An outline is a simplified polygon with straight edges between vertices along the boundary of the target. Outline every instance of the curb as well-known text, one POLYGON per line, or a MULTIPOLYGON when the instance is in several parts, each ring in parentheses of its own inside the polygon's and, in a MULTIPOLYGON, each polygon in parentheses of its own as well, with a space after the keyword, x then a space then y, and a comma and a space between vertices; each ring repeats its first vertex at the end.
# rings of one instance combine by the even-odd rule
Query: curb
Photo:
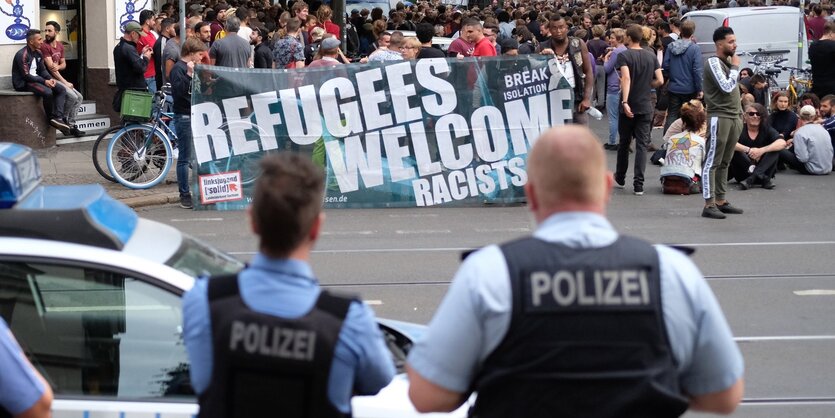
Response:
POLYGON ((146 207, 149 206, 162 205, 172 203, 179 203, 179 192, 174 193, 158 194, 128 198, 120 199, 118 200, 121 202, 132 208, 146 207))

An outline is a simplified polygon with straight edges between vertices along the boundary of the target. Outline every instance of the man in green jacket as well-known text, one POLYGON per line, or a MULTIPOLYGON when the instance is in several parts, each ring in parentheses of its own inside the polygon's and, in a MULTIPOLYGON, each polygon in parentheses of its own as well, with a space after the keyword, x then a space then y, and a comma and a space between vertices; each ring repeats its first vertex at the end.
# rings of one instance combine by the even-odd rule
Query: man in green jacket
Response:
POLYGON ((742 129, 740 92, 738 82, 740 58, 736 54, 736 39, 732 28, 723 26, 714 30, 713 39, 716 46, 716 55, 706 61, 703 73, 703 88, 708 120, 707 139, 707 156, 703 168, 702 179, 705 204, 702 214, 703 218, 724 219, 727 214, 742 214, 743 210, 733 206, 725 198, 728 180, 728 168, 742 129))

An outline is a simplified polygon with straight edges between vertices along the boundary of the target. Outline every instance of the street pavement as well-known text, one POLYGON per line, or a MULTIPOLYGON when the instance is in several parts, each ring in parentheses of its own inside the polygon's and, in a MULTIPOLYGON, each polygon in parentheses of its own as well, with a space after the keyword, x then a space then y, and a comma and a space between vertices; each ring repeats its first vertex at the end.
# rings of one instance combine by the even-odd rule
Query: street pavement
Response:
MULTIPOLYGON (((101 184, 111 196, 134 208, 138 207, 179 202, 179 195, 177 191, 175 168, 170 170, 166 181, 153 188, 144 190, 134 190, 104 179, 95 169, 92 158, 93 141, 57 146, 46 149, 35 150, 42 171, 44 184, 57 185, 84 184, 101 184)), ((101 162, 106 170, 106 163, 102 157, 101 162)))
MULTIPOLYGON (((728 199, 746 212, 721 221, 701 218, 702 197, 661 195, 657 167, 648 166, 644 197, 631 194, 631 170, 625 190, 614 190, 607 215, 619 231, 660 243, 689 245, 697 250, 693 257, 719 299, 746 360, 746 401, 734 416, 749 417, 835 417, 835 260, 835 175, 816 177, 780 172, 774 190, 755 189, 742 192, 736 184, 731 184, 728 199)), ((451 208, 328 210, 324 233, 311 261, 323 285, 360 296, 382 317, 424 323, 430 320, 455 272, 463 251, 529 234, 534 226, 524 205, 451 208)), ((140 206, 139 215, 170 224, 246 261, 258 247, 242 212, 193 212, 170 205, 140 206)), ((47 183, 100 182, 117 198, 149 201, 173 194, 176 198, 176 184, 162 185, 148 191, 129 191, 98 178, 89 157, 91 144, 77 144, 39 152, 47 183)), ((591 128, 603 139, 607 131, 603 121, 594 121, 591 128)), ((614 168, 614 152, 607 152, 609 167, 614 168)), ((655 143, 660 146, 660 131, 654 130, 655 143)))

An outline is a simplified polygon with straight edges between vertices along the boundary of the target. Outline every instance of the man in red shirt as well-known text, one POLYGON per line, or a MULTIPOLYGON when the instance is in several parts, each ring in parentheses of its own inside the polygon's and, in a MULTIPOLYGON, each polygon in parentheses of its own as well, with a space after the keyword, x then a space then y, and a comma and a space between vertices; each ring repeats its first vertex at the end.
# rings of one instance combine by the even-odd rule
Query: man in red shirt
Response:
POLYGON ((473 57, 486 56, 497 56, 496 50, 489 39, 483 35, 483 27, 479 20, 472 18, 466 18, 462 22, 461 36, 468 42, 474 45, 473 57))
MULTIPOLYGON (((152 26, 155 22, 155 16, 153 11, 145 9, 140 14, 140 22, 144 34, 141 35, 139 40, 136 45, 137 51, 141 56, 146 48, 152 50, 157 38, 151 31, 152 26)), ((148 91, 152 93, 156 93, 156 82, 155 59, 152 54, 144 75, 145 80, 148 87, 148 91)))
POLYGON ((57 39, 61 29, 61 25, 54 21, 48 21, 44 27, 44 41, 41 47, 41 52, 44 58, 44 64, 52 77, 56 80, 64 85, 67 93, 64 112, 67 124, 71 126, 70 133, 75 136, 83 136, 85 132, 78 129, 76 122, 78 109, 83 100, 83 96, 75 89, 73 84, 66 80, 61 73, 66 67, 65 50, 62 42, 57 39))

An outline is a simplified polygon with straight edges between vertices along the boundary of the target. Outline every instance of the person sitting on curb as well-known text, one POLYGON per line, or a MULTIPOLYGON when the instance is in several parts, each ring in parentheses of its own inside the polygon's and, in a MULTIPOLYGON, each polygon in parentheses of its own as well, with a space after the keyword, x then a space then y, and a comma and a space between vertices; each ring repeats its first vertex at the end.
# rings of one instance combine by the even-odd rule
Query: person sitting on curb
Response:
POLYGON ((786 142, 780 134, 763 120, 767 114, 764 106, 754 103, 744 107, 744 127, 742 131, 729 167, 729 177, 737 180, 744 190, 752 188, 756 182, 761 184, 764 189, 771 189, 775 187, 772 181, 777 169, 777 163, 779 159, 779 151, 786 149, 786 142))
POLYGON ((27 44, 14 55, 12 69, 12 78, 13 86, 16 91, 31 92, 36 96, 42 98, 43 106, 46 117, 50 125, 59 130, 65 135, 71 135, 71 127, 64 118, 65 103, 67 94, 65 86, 52 77, 45 65, 41 49, 43 42, 41 31, 37 29, 30 29, 27 33, 26 40, 27 44))
POLYGON ((780 159, 789 167, 803 174, 818 175, 825 175, 831 173, 833 166, 833 149, 829 134, 823 126, 813 123, 818 114, 812 105, 806 105, 801 108, 800 113, 801 127, 796 130, 793 138, 789 142, 789 148, 780 151, 780 159))

